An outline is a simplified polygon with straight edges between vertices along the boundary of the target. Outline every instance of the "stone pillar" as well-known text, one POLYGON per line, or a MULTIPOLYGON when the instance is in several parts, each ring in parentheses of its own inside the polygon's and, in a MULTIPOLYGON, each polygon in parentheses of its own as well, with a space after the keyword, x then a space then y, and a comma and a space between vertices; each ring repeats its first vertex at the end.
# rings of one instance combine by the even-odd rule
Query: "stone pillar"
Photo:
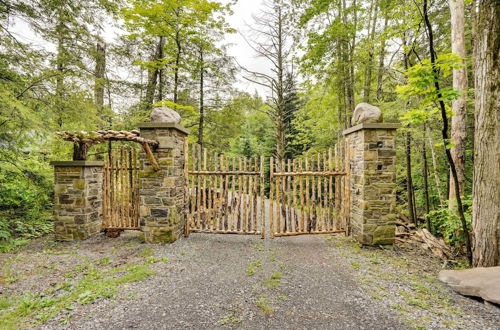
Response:
POLYGON ((154 170, 149 159, 143 150, 140 154, 140 170, 139 174, 140 188, 140 220, 142 229, 147 243, 171 243, 178 239, 184 232, 185 218, 184 186, 185 182, 184 163, 184 146, 188 133, 186 129, 177 123, 150 123, 138 124, 143 138, 159 141, 159 146, 153 151, 160 168, 159 172, 154 170))
POLYGON ((352 235, 361 243, 367 245, 384 245, 393 244, 395 237, 395 198, 396 182, 395 157, 396 153, 395 144, 395 133, 400 124, 388 123, 362 123, 342 132, 346 139, 349 150, 347 151, 350 158, 350 186, 351 190, 350 211, 350 225, 352 235))
POLYGON ((56 161, 51 163, 54 167, 55 178, 54 201, 54 224, 55 238, 58 240, 84 240, 95 234, 99 233, 102 223, 102 191, 103 169, 103 162, 97 161, 56 161))

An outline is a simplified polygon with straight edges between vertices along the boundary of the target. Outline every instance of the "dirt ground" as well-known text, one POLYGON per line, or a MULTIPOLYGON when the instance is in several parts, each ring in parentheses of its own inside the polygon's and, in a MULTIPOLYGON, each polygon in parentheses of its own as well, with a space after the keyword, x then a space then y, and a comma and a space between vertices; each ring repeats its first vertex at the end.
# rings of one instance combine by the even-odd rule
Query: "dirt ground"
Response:
POLYGON ((128 232, 114 240, 100 235, 87 241, 71 243, 55 243, 50 236, 33 242, 17 253, 0 255, 2 271, 0 286, 0 329, 33 327, 43 329, 204 329, 232 328, 251 329, 449 329, 500 329, 500 309, 452 292, 437 280, 437 273, 441 268, 440 262, 417 251, 397 249, 361 248, 354 242, 342 236, 321 235, 279 238, 262 240, 258 236, 195 234, 166 246, 143 244, 136 232, 128 232))

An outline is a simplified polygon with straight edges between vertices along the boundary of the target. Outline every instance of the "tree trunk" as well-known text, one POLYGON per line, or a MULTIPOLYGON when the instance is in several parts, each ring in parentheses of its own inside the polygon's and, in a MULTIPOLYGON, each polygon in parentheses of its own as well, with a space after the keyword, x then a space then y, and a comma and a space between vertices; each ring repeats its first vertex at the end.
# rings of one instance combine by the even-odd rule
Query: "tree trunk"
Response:
MULTIPOLYGON (((368 103, 370 102, 371 87, 372 71, 374 52, 374 41, 378 11, 378 5, 376 0, 372 0, 372 5, 374 13, 373 16, 373 22, 371 22, 371 30, 369 38, 370 43, 369 47, 368 58, 366 66, 366 74, 365 78, 363 92, 364 90, 364 101, 368 103)), ((370 30, 370 26, 368 29, 370 30)))
POLYGON ((199 114, 198 137, 198 143, 201 147, 203 146, 204 122, 204 116, 205 118, 204 109, 204 64, 203 51, 202 47, 200 47, 199 52, 200 71, 200 75, 199 88, 200 86, 199 95, 199 114))
MULTIPOLYGON (((356 10, 354 10, 354 23, 353 21, 354 27, 353 29, 354 31, 351 41, 351 45, 349 45, 349 41, 345 39, 344 56, 344 60, 346 75, 346 83, 347 109, 347 113, 345 119, 346 124, 344 128, 349 128, 351 125, 351 118, 354 111, 355 106, 354 85, 354 62, 353 64, 354 50, 356 41, 356 37, 357 19, 356 10)), ((347 25, 348 23, 346 0, 342 0, 342 15, 343 23, 347 25)), ((353 1, 352 6, 356 6, 356 1, 353 1)))
MULTIPOLYGON (((159 70, 156 68, 152 70, 148 70, 148 80, 146 88, 145 99, 144 101, 146 108, 150 108, 153 103, 159 74, 159 70)), ((161 36, 159 39, 154 55, 152 56, 152 60, 155 61, 159 60, 162 53, 162 47, 163 41, 161 36)))
POLYGON ((283 31, 282 33, 283 25, 283 19, 280 6, 278 6, 277 37, 277 96, 277 117, 276 130, 277 128, 276 136, 277 140, 276 142, 277 156, 279 161, 284 160, 285 156, 285 134, 286 126, 285 122, 284 99, 284 63, 283 54, 283 31))
POLYGON ((179 31, 177 31, 175 40, 177 49, 175 60, 174 77, 174 87, 173 98, 173 102, 176 103, 178 102, 178 95, 179 75, 179 69, 181 56, 182 48, 179 31))
POLYGON ((417 224, 417 220, 415 212, 413 191, 412 172, 411 149, 411 135, 408 131, 406 134, 406 162, 407 190, 408 208, 410 220, 415 224, 417 224))
POLYGON ((430 147, 432 160, 434 177, 439 200, 440 204, 440 208, 444 206, 444 201, 441 182, 439 177, 439 173, 437 165, 436 153, 435 151, 434 144, 430 130, 430 129, 426 124, 426 131, 430 147))
MULTIPOLYGON (((428 184, 428 168, 427 151, 425 137, 425 133, 424 131, 424 136, 422 142, 423 169, 424 187, 424 194, 425 200, 426 214, 425 218, 426 220, 427 228, 431 233, 431 226, 430 219, 428 215, 430 211, 429 187, 428 184)), ((424 129, 425 130, 425 126, 424 129)))
MULTIPOLYGON (((157 100, 161 102, 164 98, 164 72, 164 68, 162 65, 161 67, 158 71, 158 95, 157 100)), ((164 37, 160 36, 158 47, 158 60, 163 59, 164 55, 163 51, 164 45, 164 37)))
MULTIPOLYGON (((454 146, 451 150, 451 154, 454 161, 458 177, 459 189, 461 196, 464 192, 465 168, 466 128, 466 114, 467 92, 468 87, 467 78, 467 70, 465 62, 466 56, 464 34, 464 0, 449 0, 449 4, 451 16, 451 40, 452 52, 456 54, 462 58, 464 66, 460 68, 453 69, 453 88, 461 93, 459 97, 452 104, 453 115, 451 119, 451 136, 454 146)), ((450 182, 449 207, 454 209, 456 202, 454 182, 452 178, 450 182)))
MULTIPOLYGON (((377 102, 381 102, 382 95, 383 89, 383 74, 384 70, 385 48, 386 46, 385 39, 383 39, 379 57, 379 63, 377 79, 377 87, 376 96, 377 102)), ((384 27, 383 31, 385 32, 387 28, 388 22, 388 18, 386 17, 388 16, 384 17, 384 27)))
MULTIPOLYGON (((434 81, 434 87, 437 95, 437 102, 439 105, 443 127, 441 131, 443 142, 445 145, 449 142, 448 129, 448 121, 445 103, 444 103, 440 85, 439 77, 440 77, 439 71, 436 66, 436 58, 437 56, 434 47, 434 39, 432 27, 429 17, 427 0, 424 0, 423 5, 423 16, 429 39, 429 49, 432 71, 435 78, 434 81)), ((445 146, 445 152, 454 182, 455 192, 457 204, 457 209, 461 223, 469 264, 472 264, 472 254, 470 237, 466 219, 465 218, 461 195, 460 196, 458 177, 455 165, 449 149, 445 146)))
POLYGON ((96 44, 96 60, 94 78, 94 98, 95 106, 103 122, 107 121, 104 115, 104 95, 105 81, 106 55, 106 45, 102 40, 98 40, 96 44))
POLYGON ((475 97, 475 125, 473 199, 472 225, 473 231, 473 265, 479 267, 500 266, 500 123, 500 85, 500 2, 493 0, 478 0, 478 10, 475 25, 474 63, 475 97))

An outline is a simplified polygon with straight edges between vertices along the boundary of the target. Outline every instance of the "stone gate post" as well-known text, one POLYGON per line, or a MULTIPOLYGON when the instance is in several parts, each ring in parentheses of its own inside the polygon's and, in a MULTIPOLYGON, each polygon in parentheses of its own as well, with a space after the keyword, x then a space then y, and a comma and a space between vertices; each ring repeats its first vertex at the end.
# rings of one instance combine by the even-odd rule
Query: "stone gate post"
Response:
POLYGON ((396 153, 395 144, 395 134, 400 125, 396 123, 364 123, 352 127, 344 131, 343 134, 347 142, 347 152, 350 158, 350 187, 351 191, 350 210, 350 219, 351 233, 360 243, 368 245, 384 245, 393 244, 395 237, 395 192, 396 184, 395 157, 396 153))
POLYGON ((56 240, 81 240, 86 239, 95 234, 99 233, 102 222, 102 188, 103 162, 99 161, 55 161, 50 164, 54 166, 55 181, 54 192, 54 204, 53 208, 54 218, 54 230, 56 240))
POLYGON ((147 243, 171 243, 178 239, 183 233, 185 224, 184 210, 185 206, 184 197, 185 182, 184 163, 184 146, 189 132, 182 126, 176 123, 166 123, 151 122, 138 124, 141 137, 158 141, 159 145, 153 152, 161 169, 155 172, 149 159, 144 151, 139 154, 140 162, 139 182, 140 194, 140 222, 147 243))

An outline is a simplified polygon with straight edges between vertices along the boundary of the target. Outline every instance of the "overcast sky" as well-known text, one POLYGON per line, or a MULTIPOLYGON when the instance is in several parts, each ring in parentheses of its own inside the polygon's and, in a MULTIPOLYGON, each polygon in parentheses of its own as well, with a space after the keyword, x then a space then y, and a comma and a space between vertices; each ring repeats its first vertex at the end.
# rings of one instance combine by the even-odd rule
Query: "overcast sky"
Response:
MULTIPOLYGON (((237 4, 232 7, 234 14, 228 18, 229 24, 238 31, 236 33, 227 35, 224 43, 232 45, 228 49, 229 55, 233 56, 239 64, 252 71, 269 72, 269 66, 263 58, 256 57, 254 52, 241 35, 248 35, 248 28, 247 24, 252 24, 253 20, 252 15, 257 14, 262 6, 262 0, 239 0, 237 4)), ((55 45, 46 42, 42 39, 34 34, 26 23, 20 20, 16 20, 13 32, 17 37, 24 42, 29 43, 37 47, 44 48, 51 51, 55 51, 55 45)), ((267 95, 269 91, 265 87, 246 81, 240 73, 236 85, 237 88, 252 93, 256 90, 262 96, 267 95)), ((112 42, 121 31, 109 24, 103 34, 104 39, 108 42, 112 42)), ((229 0, 219 0, 226 4, 229 0)))
MULTIPOLYGON (((269 66, 265 59, 256 57, 254 50, 249 46, 242 36, 242 34, 248 36, 248 28, 247 24, 252 24, 253 20, 252 15, 258 13, 262 6, 262 0, 239 0, 237 4, 233 8, 234 13, 228 20, 230 24, 233 28, 237 29, 237 33, 226 36, 226 43, 233 44, 229 49, 229 55, 234 56, 239 64, 252 71, 269 72, 269 66)), ((269 91, 262 86, 245 81, 240 74, 237 85, 238 88, 252 93, 256 90, 262 95, 267 95, 269 91)))

